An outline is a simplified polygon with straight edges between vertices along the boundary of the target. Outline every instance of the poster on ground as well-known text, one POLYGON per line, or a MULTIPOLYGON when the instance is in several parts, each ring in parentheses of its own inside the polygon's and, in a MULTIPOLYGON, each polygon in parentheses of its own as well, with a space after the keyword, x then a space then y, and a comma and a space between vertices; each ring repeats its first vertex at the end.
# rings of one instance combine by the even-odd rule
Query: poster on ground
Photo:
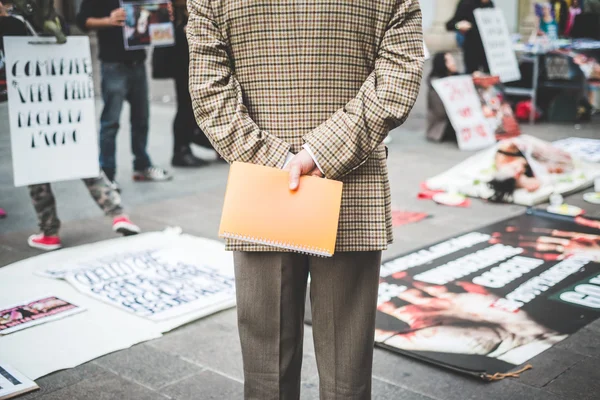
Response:
POLYGON ((151 46, 171 46, 175 44, 175 35, 173 23, 171 22, 168 7, 169 0, 149 0, 133 1, 121 0, 121 6, 125 11, 126 17, 123 32, 125 47, 128 50, 142 49, 151 46))
POLYGON ((220 307, 227 308, 235 303, 235 290, 233 270, 229 264, 223 265, 213 263, 211 257, 203 257, 202 253, 192 251, 184 244, 172 243, 164 247, 151 243, 140 242, 140 246, 132 247, 125 251, 103 252, 61 266, 57 269, 48 268, 42 275, 66 280, 82 293, 144 318, 156 321, 162 321, 198 312, 204 309, 209 310, 220 307))
POLYGON ((467 196, 502 202, 531 206, 547 201, 552 193, 568 194, 593 185, 594 179, 600 176, 600 164, 583 161, 575 155, 544 141, 527 135, 517 137, 500 141, 494 146, 476 154, 452 168, 426 181, 425 186, 429 189, 460 193, 467 196))
POLYGON ((507 373, 571 335, 600 316, 600 231, 568 221, 543 217, 533 214, 525 214, 425 247, 382 264, 376 330, 376 342, 379 346, 438 365, 485 379, 496 373, 507 373))
POLYGON ((521 76, 517 59, 513 48, 513 44, 506 20, 501 9, 493 8, 477 8, 474 13, 478 29, 480 33, 490 70, 492 75, 499 76, 503 83, 521 80, 521 76))
POLYGON ((0 400, 4 400, 11 399, 16 397, 39 389, 38 385, 10 366, 2 363, 0 359, 0 400))
POLYGON ((442 100, 448 116, 456 133, 458 143, 460 150, 479 150, 493 145, 496 141, 494 133, 491 129, 487 120, 483 113, 480 99, 471 76, 467 75, 455 76, 439 79, 432 81, 432 85, 442 100))
POLYGON ((15 305, 8 306, 0 305, 0 335, 4 335, 34 326, 49 322, 76 314, 85 310, 85 309, 61 298, 54 296, 45 297, 26 301, 15 305))
POLYGON ((19 186, 99 176, 99 169, 94 90, 89 38, 85 36, 69 37, 67 43, 60 45, 52 38, 12 37, 4 37, 12 157, 15 186, 19 186))

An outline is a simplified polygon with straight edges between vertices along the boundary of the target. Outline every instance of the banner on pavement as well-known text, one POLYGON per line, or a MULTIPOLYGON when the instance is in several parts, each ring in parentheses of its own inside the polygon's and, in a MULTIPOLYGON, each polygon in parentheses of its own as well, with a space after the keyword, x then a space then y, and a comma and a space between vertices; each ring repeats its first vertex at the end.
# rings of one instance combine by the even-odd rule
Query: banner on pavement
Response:
POLYGON ((390 350, 487 380, 497 373, 507 373, 571 335, 600 316, 600 234, 598 229, 577 224, 574 220, 548 218, 533 211, 441 242, 388 261, 382 264, 376 327, 376 344, 390 350))
POLYGON ((93 177, 99 175, 98 146, 91 58, 89 40, 86 36, 69 37, 66 44, 56 44, 55 38, 14 37, 6 36, 4 40, 14 182, 15 186, 93 177))
POLYGON ((452 168, 426 181, 425 185, 430 190, 437 190, 497 201, 530 206, 547 201, 553 193, 567 194, 591 186, 596 178, 600 176, 600 164, 583 161, 575 155, 549 143, 527 135, 520 136, 500 141, 494 146, 476 154, 452 168))
POLYGON ((455 76, 439 79, 432 81, 432 85, 442 100, 448 116, 455 130, 459 148, 462 150, 479 150, 493 145, 496 141, 494 133, 490 128, 489 124, 483 113, 480 99, 472 78, 469 74, 460 76, 455 76))
POLYGON ((474 13, 478 29, 480 33, 490 70, 492 75, 499 76, 501 81, 505 83, 521 80, 521 76, 517 59, 513 47, 513 43, 509 32, 507 23, 502 10, 494 8, 478 8, 474 13))

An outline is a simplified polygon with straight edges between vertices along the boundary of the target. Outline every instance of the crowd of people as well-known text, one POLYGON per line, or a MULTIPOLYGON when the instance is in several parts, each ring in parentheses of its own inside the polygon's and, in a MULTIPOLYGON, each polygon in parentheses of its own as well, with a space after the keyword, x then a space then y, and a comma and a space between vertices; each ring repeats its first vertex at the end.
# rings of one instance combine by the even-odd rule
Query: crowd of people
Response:
MULTIPOLYGON (((172 179, 171 173, 153 163, 147 151, 149 127, 149 99, 145 49, 126 50, 123 38, 122 29, 127 15, 118 0, 97 1, 83 0, 75 22, 82 31, 97 31, 101 72, 101 92, 103 107, 100 118, 100 171, 98 177, 83 180, 92 197, 105 214, 113 219, 113 230, 124 235, 131 235, 140 232, 140 228, 127 217, 121 204, 121 190, 117 181, 116 138, 120 128, 120 118, 124 101, 130 104, 131 146, 133 158, 133 180, 139 182, 162 182, 172 179)), ((213 150, 211 143, 196 123, 189 91, 189 53, 186 32, 188 15, 186 0, 174 0, 169 6, 169 13, 175 29, 175 46, 154 49, 153 77, 174 79, 177 97, 177 111, 173 123, 173 146, 172 166, 188 168, 202 167, 211 163, 194 155, 191 148, 192 143, 213 150)), ((55 198, 49 183, 29 185, 30 197, 37 215, 40 233, 29 236, 28 242, 30 246, 44 250, 54 250, 61 247, 59 232, 60 225, 55 198)), ((0 3, 0 33, 2 37, 12 35, 19 36, 41 33, 38 29, 26 20, 12 2, 0 3)), ((63 35, 69 34, 69 26, 61 21, 59 25, 63 35)), ((6 212, 0 208, 0 218, 6 217, 6 212)), ((216 157, 217 162, 223 159, 216 157)))

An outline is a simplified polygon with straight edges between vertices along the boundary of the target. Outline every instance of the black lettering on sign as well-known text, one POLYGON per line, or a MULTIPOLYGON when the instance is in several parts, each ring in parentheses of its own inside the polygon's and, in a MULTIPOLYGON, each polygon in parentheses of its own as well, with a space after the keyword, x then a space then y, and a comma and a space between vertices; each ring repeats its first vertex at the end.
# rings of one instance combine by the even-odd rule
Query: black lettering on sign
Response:
POLYGON ((75 144, 77 143, 77 129, 72 130, 58 131, 39 131, 31 133, 31 148, 51 147, 55 147, 60 145, 75 144))
POLYGON ((70 81, 66 82, 64 86, 64 100, 79 100, 88 99, 93 97, 93 82, 87 79, 83 80, 70 81))

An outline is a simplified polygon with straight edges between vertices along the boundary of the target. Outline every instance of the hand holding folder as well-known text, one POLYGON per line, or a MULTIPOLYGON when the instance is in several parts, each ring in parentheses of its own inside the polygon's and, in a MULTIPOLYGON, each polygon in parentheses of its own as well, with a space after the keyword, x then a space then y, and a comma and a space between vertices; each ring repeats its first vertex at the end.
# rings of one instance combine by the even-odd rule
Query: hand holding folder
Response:
POLYGON ((288 172, 273 168, 248 163, 234 162, 230 169, 219 233, 220 237, 232 239, 315 255, 328 257, 334 255, 342 193, 342 183, 337 181, 302 175, 298 191, 289 190, 289 176, 288 172))

